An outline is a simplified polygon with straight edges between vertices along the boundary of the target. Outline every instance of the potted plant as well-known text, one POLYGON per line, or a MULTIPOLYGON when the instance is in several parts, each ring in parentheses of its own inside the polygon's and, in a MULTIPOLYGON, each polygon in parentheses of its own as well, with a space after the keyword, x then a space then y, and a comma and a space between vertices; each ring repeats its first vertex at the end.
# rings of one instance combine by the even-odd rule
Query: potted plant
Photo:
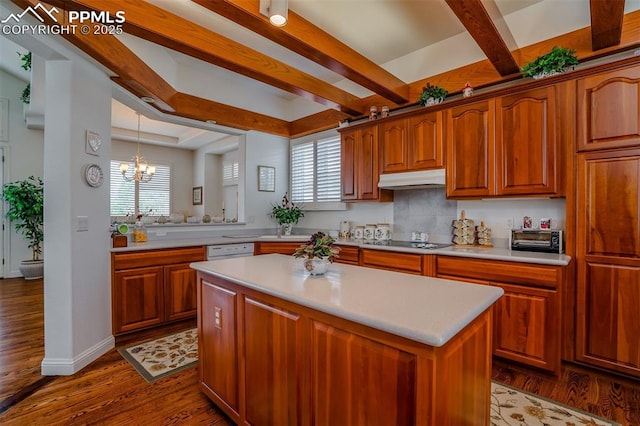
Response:
POLYGON ((322 232, 317 232, 311 236, 309 241, 297 248, 293 254, 294 257, 304 259, 304 268, 313 275, 320 275, 325 273, 329 265, 338 255, 341 248, 334 246, 335 240, 334 238, 322 232))
POLYGON ((6 214, 16 229, 28 242, 28 246, 32 251, 32 259, 22 261, 19 269, 25 279, 34 279, 43 277, 44 261, 40 258, 44 236, 43 225, 43 213, 44 191, 42 179, 31 176, 24 180, 8 183, 3 186, 2 198, 8 203, 9 207, 6 214))
POLYGON ((526 64, 520 69, 524 77, 542 78, 563 72, 571 69, 579 63, 574 50, 556 46, 548 53, 538 57, 534 60, 526 64))
MULTIPOLYGON (((27 71, 31 71, 32 54, 30 51, 25 54, 18 52, 16 53, 19 55, 22 62, 21 68, 27 71)), ((21 97, 22 102, 26 104, 30 104, 30 83, 28 83, 23 90, 21 97)))
POLYGON ((293 224, 297 224, 300 218, 304 217, 304 213, 300 206, 290 201, 287 193, 285 193, 280 204, 281 205, 272 205, 270 216, 276 220, 280 226, 280 232, 283 231, 285 235, 290 235, 293 224))
POLYGON ((445 99, 448 93, 444 88, 427 83, 427 85, 423 89, 418 101, 421 106, 428 106, 440 103, 445 99))

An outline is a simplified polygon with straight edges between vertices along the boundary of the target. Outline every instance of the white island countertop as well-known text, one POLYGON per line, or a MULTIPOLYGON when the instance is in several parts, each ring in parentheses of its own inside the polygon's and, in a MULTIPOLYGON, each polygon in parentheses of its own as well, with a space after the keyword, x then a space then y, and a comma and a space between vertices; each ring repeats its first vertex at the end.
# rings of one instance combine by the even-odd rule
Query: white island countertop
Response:
POLYGON ((489 286, 341 264, 330 264, 329 272, 322 276, 311 276, 304 268, 301 260, 286 255, 271 254, 259 256, 234 258, 192 263, 191 268, 223 278, 244 286, 291 302, 436 347, 442 346, 495 302, 504 293, 500 287, 489 286))

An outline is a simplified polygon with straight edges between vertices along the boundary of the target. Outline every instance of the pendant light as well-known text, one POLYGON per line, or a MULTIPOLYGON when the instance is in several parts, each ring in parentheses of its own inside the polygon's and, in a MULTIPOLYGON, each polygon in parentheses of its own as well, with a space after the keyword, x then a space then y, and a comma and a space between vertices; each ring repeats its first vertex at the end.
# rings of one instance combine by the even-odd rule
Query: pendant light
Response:
POLYGON ((131 162, 134 166, 132 172, 132 174, 128 175, 129 167, 129 163, 121 163, 120 170, 125 181, 136 181, 145 183, 151 180, 156 170, 156 165, 148 165, 144 159, 140 154, 140 113, 136 113, 138 121, 137 136, 137 154, 132 158, 131 162))

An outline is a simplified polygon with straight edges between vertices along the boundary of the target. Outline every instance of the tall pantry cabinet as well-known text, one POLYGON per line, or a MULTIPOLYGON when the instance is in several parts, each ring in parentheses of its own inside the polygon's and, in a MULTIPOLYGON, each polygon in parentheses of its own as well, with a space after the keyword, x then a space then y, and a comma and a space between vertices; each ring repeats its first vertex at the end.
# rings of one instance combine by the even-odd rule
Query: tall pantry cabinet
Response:
POLYGON ((579 79, 577 83, 577 142, 578 154, 576 238, 577 245, 576 360, 613 371, 640 377, 640 322, 638 316, 640 301, 640 66, 609 71, 579 79))

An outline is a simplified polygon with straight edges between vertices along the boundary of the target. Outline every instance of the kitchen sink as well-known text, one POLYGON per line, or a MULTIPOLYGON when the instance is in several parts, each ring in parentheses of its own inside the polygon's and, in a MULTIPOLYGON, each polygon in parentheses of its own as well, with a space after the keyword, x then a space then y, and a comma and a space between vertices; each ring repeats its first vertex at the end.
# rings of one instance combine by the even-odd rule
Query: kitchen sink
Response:
POLYGON ((285 235, 278 237, 280 236, 274 235, 263 235, 259 237, 260 239, 275 240, 300 240, 298 241, 309 240, 311 237, 311 235, 285 235))

